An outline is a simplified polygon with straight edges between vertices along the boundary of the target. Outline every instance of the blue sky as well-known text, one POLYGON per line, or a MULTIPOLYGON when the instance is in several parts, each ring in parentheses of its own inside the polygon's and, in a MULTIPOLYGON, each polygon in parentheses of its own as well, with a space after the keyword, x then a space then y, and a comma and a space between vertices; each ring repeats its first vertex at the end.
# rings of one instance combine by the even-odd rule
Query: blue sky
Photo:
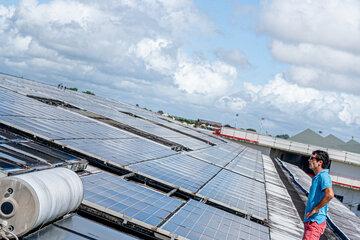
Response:
POLYGON ((91 90, 103 96, 191 118, 204 118, 246 128, 259 128, 261 118, 265 118, 262 130, 271 134, 294 134, 306 128, 323 131, 325 135, 332 133, 348 140, 352 136, 359 140, 360 108, 360 3, 355 0, 321 2, 317 1, 262 1, 138 0, 129 1, 71 0, 41 1, 34 0, 14 1, 7 0, 0 3, 0 71, 20 75, 52 84, 63 83, 67 85, 91 90))

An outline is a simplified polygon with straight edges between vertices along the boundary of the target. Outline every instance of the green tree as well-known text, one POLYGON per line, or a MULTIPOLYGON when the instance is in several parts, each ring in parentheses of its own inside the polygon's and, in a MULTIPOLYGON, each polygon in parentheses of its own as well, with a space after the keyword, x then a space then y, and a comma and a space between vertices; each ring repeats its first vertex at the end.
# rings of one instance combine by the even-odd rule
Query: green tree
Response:
POLYGON ((91 95, 96 95, 94 93, 88 90, 84 91, 83 92, 83 93, 91 95))
POLYGON ((277 135, 275 136, 276 138, 289 139, 289 135, 287 134, 280 134, 282 135, 277 135))

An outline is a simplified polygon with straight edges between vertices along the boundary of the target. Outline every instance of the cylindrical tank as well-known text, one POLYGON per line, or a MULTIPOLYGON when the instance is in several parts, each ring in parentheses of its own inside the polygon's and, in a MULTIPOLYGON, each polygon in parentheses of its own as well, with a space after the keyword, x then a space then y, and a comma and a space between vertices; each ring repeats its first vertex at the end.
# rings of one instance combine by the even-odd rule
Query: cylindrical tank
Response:
POLYGON ((7 230, 18 236, 21 236, 33 229, 55 219, 75 210, 81 204, 83 197, 83 188, 82 181, 76 173, 66 168, 56 168, 45 170, 8 177, 0 179, 0 224, 6 225, 7 230))

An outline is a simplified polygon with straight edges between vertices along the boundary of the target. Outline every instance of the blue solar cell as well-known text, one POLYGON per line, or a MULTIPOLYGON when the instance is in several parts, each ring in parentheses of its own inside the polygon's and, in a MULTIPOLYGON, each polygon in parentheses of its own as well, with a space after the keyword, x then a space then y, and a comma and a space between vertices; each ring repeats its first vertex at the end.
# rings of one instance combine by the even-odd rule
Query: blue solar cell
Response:
POLYGON ((245 147, 239 144, 238 148, 229 150, 216 146, 217 147, 212 147, 196 151, 194 151, 187 153, 189 155, 217 165, 223 167, 229 163, 237 157, 237 155, 245 149, 245 147))
POLYGON ((229 239, 238 240, 242 239, 257 240, 269 240, 269 228, 259 224, 229 213, 194 200, 191 200, 171 217, 162 227, 164 229, 192 240, 203 239, 220 239, 225 240, 229 239))
POLYGON ((115 139, 107 140, 91 139, 69 140, 62 140, 56 141, 62 144, 68 145, 68 147, 77 150, 81 151, 106 160, 114 162, 121 165, 126 165, 137 162, 147 160, 159 158, 176 154, 176 152, 167 147, 157 144, 153 142, 138 138, 131 138, 129 139, 115 139))
POLYGON ((265 184, 256 180, 238 174, 224 169, 218 174, 199 191, 199 194, 203 195, 210 198, 217 200, 226 204, 240 209, 251 214, 255 215, 260 218, 267 219, 267 205, 265 191, 265 184))
POLYGON ((128 216, 155 226, 159 225, 162 221, 180 206, 183 202, 175 198, 169 197, 163 194, 131 182, 129 182, 109 173, 102 172, 83 177, 84 188, 85 192, 85 199, 91 202, 114 211, 122 213, 128 216))
POLYGON ((231 162, 225 167, 230 170, 241 174, 258 180, 264 182, 264 175, 263 162, 261 154, 261 152, 250 148, 247 148, 242 152, 231 162))
POLYGON ((221 168, 183 154, 179 154, 168 157, 144 162, 128 166, 130 169, 144 173, 167 182, 175 185, 189 190, 192 192, 196 192, 208 181, 216 174, 221 170, 221 168))
POLYGON ((66 240, 85 240, 94 239, 98 240, 102 239, 111 240, 133 240, 140 239, 133 236, 120 232, 101 224, 85 218, 76 215, 68 218, 54 223, 42 229, 37 232, 25 237, 24 239, 29 240, 47 240, 51 239, 66 240))

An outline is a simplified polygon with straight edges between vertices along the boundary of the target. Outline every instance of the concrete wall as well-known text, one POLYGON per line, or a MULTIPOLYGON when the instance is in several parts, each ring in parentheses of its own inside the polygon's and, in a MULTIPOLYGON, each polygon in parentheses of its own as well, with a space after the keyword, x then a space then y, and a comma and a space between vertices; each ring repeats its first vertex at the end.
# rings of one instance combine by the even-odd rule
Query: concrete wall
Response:
POLYGON ((360 206, 360 191, 352 189, 339 186, 333 185, 334 193, 337 195, 343 196, 343 201, 342 201, 344 204, 345 205, 358 216, 360 217, 360 212, 358 209, 357 211, 359 204, 360 206))
POLYGON ((334 160, 331 164, 330 173, 334 175, 339 176, 345 177, 357 180, 360 180, 360 167, 358 166, 351 165, 344 163, 338 162, 334 162, 334 160))

